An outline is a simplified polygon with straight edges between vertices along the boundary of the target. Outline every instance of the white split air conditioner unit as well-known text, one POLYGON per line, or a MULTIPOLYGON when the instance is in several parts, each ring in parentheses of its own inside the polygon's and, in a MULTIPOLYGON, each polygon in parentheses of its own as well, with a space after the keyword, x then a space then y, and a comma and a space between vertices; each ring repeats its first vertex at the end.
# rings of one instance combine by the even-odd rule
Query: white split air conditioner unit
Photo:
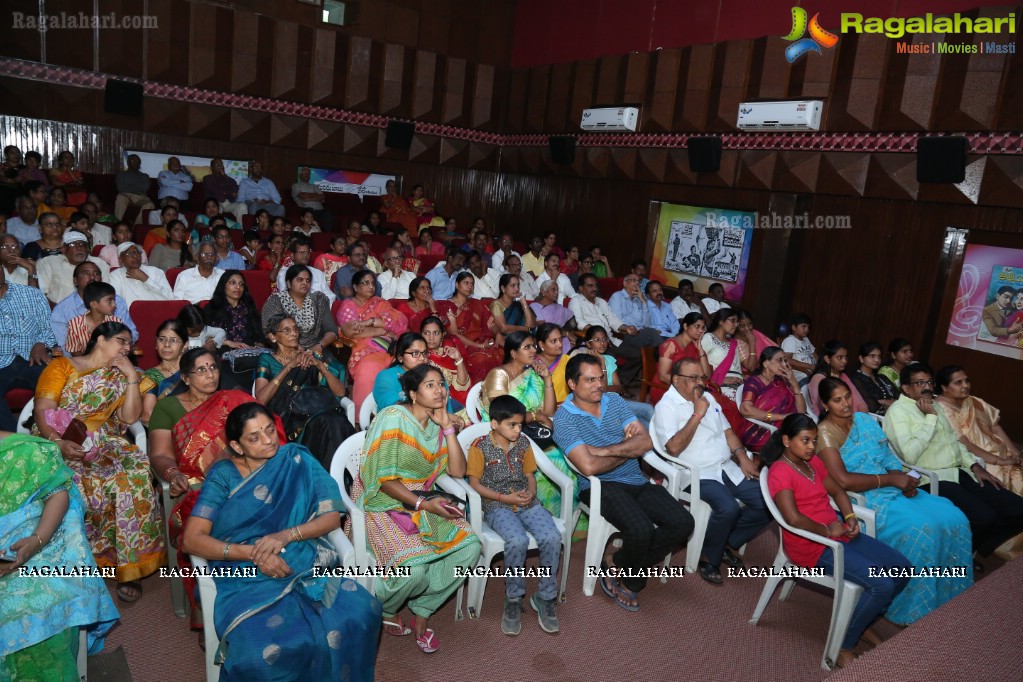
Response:
POLYGON ((639 108, 629 107, 613 107, 611 108, 597 108, 583 110, 580 127, 587 131, 637 131, 639 108))
POLYGON ((819 130, 823 103, 819 100, 808 100, 804 101, 777 101, 740 103, 738 111, 737 127, 744 131, 796 131, 819 130))

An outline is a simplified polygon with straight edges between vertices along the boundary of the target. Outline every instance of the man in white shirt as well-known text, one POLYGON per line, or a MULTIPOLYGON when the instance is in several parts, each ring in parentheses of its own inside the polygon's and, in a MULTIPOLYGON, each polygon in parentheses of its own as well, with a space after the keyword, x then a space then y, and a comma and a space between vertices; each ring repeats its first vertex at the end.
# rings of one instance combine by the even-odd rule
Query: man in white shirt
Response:
POLYGON ((500 296, 499 275, 496 270, 489 268, 478 251, 473 250, 469 254, 467 268, 474 277, 475 283, 472 298, 480 299, 487 298, 495 299, 500 296))
POLYGON ((520 257, 514 253, 505 259, 504 264, 506 273, 518 276, 520 281, 520 294, 528 301, 535 301, 539 296, 539 286, 533 276, 523 270, 520 257))
POLYGON ((21 246, 16 237, 10 234, 1 234, 0 239, 0 264, 4 269, 4 278, 6 282, 38 288, 38 278, 36 274, 36 265, 34 261, 20 257, 21 246))
POLYGON ((142 264, 142 248, 129 240, 120 244, 117 248, 118 256, 121 267, 112 271, 109 277, 109 282, 129 306, 137 300, 174 300, 174 295, 164 272, 158 268, 142 264))
POLYGON ((237 201, 245 203, 249 213, 254 214, 261 209, 265 210, 273 216, 284 217, 285 210, 281 203, 281 197, 274 183, 269 179, 263 176, 261 163, 253 160, 249 165, 249 176, 240 181, 237 197, 237 201))
MULTIPOLYGON (((569 301, 569 308, 575 316, 579 331, 584 331, 592 325, 600 325, 608 333, 611 345, 607 351, 620 359, 619 374, 623 384, 627 386, 639 371, 643 346, 648 344, 648 334, 644 331, 641 339, 641 329, 622 321, 605 300, 597 296, 598 289, 597 278, 593 273, 585 273, 579 277, 579 292, 569 301)), ((652 335, 657 336, 657 331, 651 329, 652 335)))
POLYGON ((679 295, 669 303, 677 319, 681 320, 687 315, 693 312, 709 317, 697 296, 696 298, 693 282, 687 279, 682 279, 678 285, 679 295))
POLYGON ((560 257, 556 253, 550 252, 544 259, 544 270, 536 279, 536 283, 538 287, 545 281, 555 281, 558 285, 560 295, 571 298, 575 296, 576 292, 572 285, 568 276, 561 273, 560 268, 560 257))
POLYGON ((87 202, 81 206, 81 212, 87 216, 88 224, 86 228, 88 234, 94 247, 98 245, 107 245, 112 243, 112 227, 96 222, 98 211, 96 205, 91 202, 87 202))
POLYGON ((737 550, 747 543, 772 520, 761 492, 757 462, 751 459, 738 436, 734 434, 718 403, 706 389, 706 378, 699 360, 684 357, 673 365, 671 386, 655 407, 650 436, 656 449, 700 470, 700 498, 712 507, 703 546, 703 554, 707 561, 700 561, 698 572, 701 577, 714 584, 722 584, 721 562, 733 567, 741 567, 743 562, 737 550), (736 499, 746 504, 741 509, 736 499))
POLYGON ((179 158, 171 156, 168 160, 166 170, 162 170, 158 175, 158 200, 162 200, 167 197, 175 197, 179 203, 179 208, 187 205, 189 194, 194 184, 194 178, 187 170, 183 170, 179 158))
POLYGON ((409 286, 416 277, 416 273, 408 271, 402 269, 403 258, 397 250, 389 248, 383 254, 383 265, 385 269, 377 278, 381 289, 381 297, 386 300, 393 299, 407 299, 409 295, 409 286))
MULTIPOLYGON (((311 264, 312 247, 310 241, 304 237, 297 237, 293 242, 293 255, 294 265, 304 265, 309 268, 311 279, 311 292, 319 291, 325 295, 331 304, 336 300, 336 295, 329 287, 323 272, 311 264)), ((286 275, 288 268, 282 268, 279 272, 277 279, 277 291, 287 291, 286 275)))
POLYGON ((40 239, 41 235, 37 218, 37 208, 35 203, 29 195, 19 196, 16 203, 17 216, 7 220, 7 233, 15 236, 23 247, 29 243, 40 239))
POLYGON ((197 265, 180 272, 176 280, 173 290, 174 297, 179 300, 187 300, 194 304, 210 299, 223 272, 214 265, 216 261, 216 251, 214 245, 209 242, 202 242, 199 247, 197 255, 197 265))
POLYGON ((87 260, 96 264, 100 271, 102 281, 109 281, 110 270, 108 265, 97 257, 89 256, 89 247, 87 237, 82 233, 75 231, 68 231, 63 236, 63 254, 59 256, 50 256, 39 260, 37 264, 37 272, 39 279, 39 287, 52 303, 58 303, 75 291, 73 276, 75 267, 87 260))
POLYGON ((723 285, 719 283, 713 283, 708 290, 709 296, 702 299, 702 302, 708 314, 712 315, 722 308, 731 308, 730 304, 725 299, 725 290, 723 285))
POLYGON ((491 267, 501 273, 506 272, 505 264, 505 260, 512 255, 521 258, 521 254, 513 250, 513 236, 509 233, 505 233, 501 235, 499 244, 500 248, 492 255, 491 267))

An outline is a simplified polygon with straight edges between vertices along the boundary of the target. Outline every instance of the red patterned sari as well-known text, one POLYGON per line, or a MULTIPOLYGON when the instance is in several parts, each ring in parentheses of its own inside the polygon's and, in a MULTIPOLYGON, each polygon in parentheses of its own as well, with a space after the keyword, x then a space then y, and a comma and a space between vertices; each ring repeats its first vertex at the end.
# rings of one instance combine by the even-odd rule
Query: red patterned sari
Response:
POLYGON ((476 343, 491 344, 484 348, 466 347, 464 343, 456 337, 455 341, 466 361, 472 382, 477 383, 483 381, 489 371, 503 362, 503 349, 497 345, 490 327, 492 316, 488 308, 481 300, 469 298, 464 304, 455 307, 454 311, 456 328, 458 333, 476 343))

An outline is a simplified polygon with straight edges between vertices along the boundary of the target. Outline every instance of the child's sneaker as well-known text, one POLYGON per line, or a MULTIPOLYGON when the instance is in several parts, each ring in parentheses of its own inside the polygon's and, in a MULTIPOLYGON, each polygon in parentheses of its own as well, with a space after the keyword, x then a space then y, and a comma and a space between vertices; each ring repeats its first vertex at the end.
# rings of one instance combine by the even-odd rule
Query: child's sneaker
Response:
POLYGON ((537 593, 534 593, 531 598, 530 603, 532 607, 538 614, 538 620, 541 627, 546 633, 557 633, 560 629, 560 625, 556 613, 555 600, 546 600, 539 597, 537 593))
POLYGON ((514 636, 519 634, 521 629, 521 597, 517 598, 506 598, 504 604, 504 613, 501 624, 502 632, 507 635, 514 636))

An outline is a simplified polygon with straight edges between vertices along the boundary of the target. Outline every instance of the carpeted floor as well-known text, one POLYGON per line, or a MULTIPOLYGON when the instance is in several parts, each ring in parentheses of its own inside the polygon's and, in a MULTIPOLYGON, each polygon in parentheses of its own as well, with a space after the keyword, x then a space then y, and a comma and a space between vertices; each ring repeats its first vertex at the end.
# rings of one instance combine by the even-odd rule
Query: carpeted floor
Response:
MULTIPOLYGON (((883 621, 878 629, 885 636, 899 636, 863 656, 839 676, 819 669, 831 607, 831 597, 800 584, 787 602, 772 601, 757 627, 747 624, 764 584, 763 578, 727 579, 723 587, 712 586, 694 575, 652 582, 641 595, 642 611, 628 614, 598 590, 592 598, 582 595, 583 545, 577 542, 573 550, 567 602, 558 609, 563 631, 555 636, 542 632, 531 609, 524 614, 521 635, 509 638, 500 632, 503 582, 490 580, 480 619, 455 622, 453 598, 431 621, 443 648, 429 657, 420 652, 411 638, 382 637, 376 672, 377 680, 394 682, 527 679, 572 681, 680 679, 721 680, 817 680, 831 675, 843 680, 878 680, 891 676, 891 670, 904 670, 893 679, 958 679, 954 665, 961 647, 968 649, 982 671, 997 657, 1000 665, 990 670, 1018 672, 1023 664, 1019 647, 1012 645, 1013 657, 1001 653, 1015 637, 1020 612, 1022 565, 993 572, 1016 575, 1010 590, 1003 579, 988 580, 904 632, 883 621), (927 660, 940 652, 938 674, 930 674, 927 660), (989 614, 1000 620, 966 628, 961 623, 986 621, 989 614), (909 649, 899 643, 913 642, 909 649)), ((186 621, 173 617, 168 580, 152 577, 144 581, 145 596, 134 605, 118 604, 123 620, 107 639, 107 652, 122 646, 135 682, 199 682, 204 679, 204 656, 186 621)), ((746 564, 769 566, 776 549, 777 531, 762 533, 747 549, 746 564)), ((985 679, 1019 679, 1019 674, 997 674, 985 679)), ((526 580, 531 594, 536 581, 526 580)), ((682 553, 672 563, 682 565, 682 553)))

